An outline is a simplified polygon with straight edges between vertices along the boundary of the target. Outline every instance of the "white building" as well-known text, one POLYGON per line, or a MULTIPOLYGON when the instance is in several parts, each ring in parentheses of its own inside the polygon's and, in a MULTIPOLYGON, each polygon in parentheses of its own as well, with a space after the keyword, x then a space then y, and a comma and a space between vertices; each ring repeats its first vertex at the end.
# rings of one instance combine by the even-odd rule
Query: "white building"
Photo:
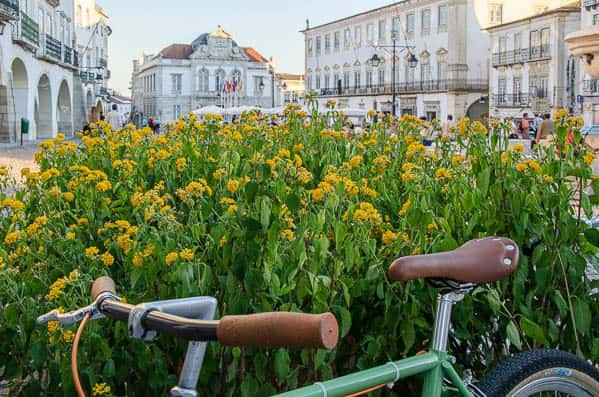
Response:
POLYGON ((273 107, 275 94, 275 70, 266 59, 251 47, 241 47, 232 37, 219 26, 215 32, 202 34, 190 44, 173 44, 165 48, 156 55, 144 55, 142 60, 133 60, 132 90, 133 114, 136 124, 141 124, 141 120, 156 116, 164 123, 177 120, 180 116, 192 110, 211 105, 227 107, 249 105, 247 106, 273 107))
POLYGON ((397 115, 408 113, 429 118, 444 119, 450 114, 458 118, 467 115, 473 118, 478 118, 487 113, 488 75, 488 34, 482 28, 487 26, 490 20, 497 18, 495 3, 476 0, 406 0, 314 27, 309 26, 303 31, 305 38, 305 65, 306 89, 319 92, 319 100, 323 103, 330 99, 336 99, 342 108, 375 109, 381 111, 392 111, 393 80, 395 84, 397 115), (394 69, 391 45, 395 37, 397 46, 410 46, 411 53, 400 48, 396 52, 394 69), (371 61, 375 53, 381 61, 378 67, 371 61), (414 54, 418 62, 413 69, 409 66, 414 54))
MULTIPOLYGON (((595 125, 599 124, 599 79, 593 79, 581 67, 580 83, 582 94, 582 102, 577 110, 581 111, 585 120, 585 125, 595 125)), ((599 0, 582 0, 581 23, 582 30, 596 25, 599 25, 599 0)))
POLYGON ((131 98, 123 96, 109 89, 108 93, 109 93, 106 99, 105 110, 107 114, 111 110, 113 105, 117 105, 117 110, 121 115, 126 124, 129 122, 131 114, 132 103, 131 98))
POLYGON ((544 2, 545 7, 533 8, 531 3, 528 9, 522 6, 523 1, 507 0, 502 4, 504 12, 517 19, 488 28, 491 44, 491 62, 489 92, 491 100, 491 117, 521 117, 525 111, 530 117, 534 113, 547 114, 559 108, 574 109, 577 95, 579 91, 578 77, 580 70, 577 59, 571 57, 563 38, 568 34, 580 28, 580 10, 576 4, 560 6, 560 2, 544 2))
POLYGON ((108 17, 104 9, 97 5, 95 0, 75 0, 75 21, 78 51, 80 60, 80 70, 79 75, 82 87, 81 96, 83 100, 77 104, 85 118, 90 111, 92 107, 96 107, 99 114, 109 113, 106 107, 108 96, 108 81, 110 77, 110 72, 108 68, 108 39, 112 32, 108 24, 108 17))
POLYGON ((291 103, 296 103, 303 104, 304 102, 305 83, 304 76, 299 74, 276 73, 276 91, 275 106, 277 107, 284 106, 291 103))
POLYGON ((24 139, 35 139, 53 137, 60 131, 72 135, 74 128, 73 104, 74 92, 74 76, 77 72, 78 54, 73 50, 75 37, 73 25, 74 10, 72 1, 46 0, 32 0, 26 1, 6 0, 0 2, 0 60, 0 142, 11 143, 20 139, 20 118, 27 118, 30 122, 29 134, 24 139))

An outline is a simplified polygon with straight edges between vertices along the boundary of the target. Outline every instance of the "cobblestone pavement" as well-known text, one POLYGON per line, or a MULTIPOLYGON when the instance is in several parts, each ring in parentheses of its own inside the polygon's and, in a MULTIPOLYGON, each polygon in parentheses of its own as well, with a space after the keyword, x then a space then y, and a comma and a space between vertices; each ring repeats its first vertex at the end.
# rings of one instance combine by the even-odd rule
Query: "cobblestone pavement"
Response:
MULTIPOLYGON (((20 170, 23 168, 27 167, 34 171, 38 170, 38 167, 34 160, 34 153, 40 149, 37 146, 37 142, 33 143, 27 143, 22 146, 6 145, 0 145, 0 166, 6 166, 9 171, 9 175, 15 179, 17 183, 17 187, 21 185, 22 181, 20 170)), ((14 187, 5 192, 0 191, 0 193, 6 193, 10 196, 14 191, 14 187)))

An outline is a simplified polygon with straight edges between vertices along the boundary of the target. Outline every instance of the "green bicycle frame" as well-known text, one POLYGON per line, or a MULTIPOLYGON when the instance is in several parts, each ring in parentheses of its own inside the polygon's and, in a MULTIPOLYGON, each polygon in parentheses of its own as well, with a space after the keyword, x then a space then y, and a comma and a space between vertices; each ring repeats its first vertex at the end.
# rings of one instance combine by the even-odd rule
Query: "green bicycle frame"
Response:
POLYGON ((472 393, 468 390, 453 366, 454 359, 446 352, 452 305, 463 298, 463 292, 452 292, 439 296, 436 316, 432 350, 426 353, 351 374, 324 382, 318 382, 308 386, 278 395, 280 397, 340 397, 377 390, 387 385, 391 387, 400 380, 420 374, 425 374, 422 392, 422 397, 440 397, 448 395, 452 392, 464 397, 473 397, 472 393), (453 387, 446 386, 443 382, 444 377, 449 379, 453 387))

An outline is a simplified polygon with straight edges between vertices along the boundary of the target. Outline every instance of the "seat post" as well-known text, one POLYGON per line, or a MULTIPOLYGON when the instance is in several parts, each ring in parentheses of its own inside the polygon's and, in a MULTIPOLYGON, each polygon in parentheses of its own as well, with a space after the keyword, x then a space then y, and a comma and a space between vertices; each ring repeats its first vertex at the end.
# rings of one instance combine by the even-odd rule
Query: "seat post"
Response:
POLYGON ((464 294, 454 291, 447 293, 442 293, 438 295, 436 316, 434 326, 433 342, 432 349, 439 352, 446 352, 450 327, 452 310, 453 305, 464 298, 464 294))

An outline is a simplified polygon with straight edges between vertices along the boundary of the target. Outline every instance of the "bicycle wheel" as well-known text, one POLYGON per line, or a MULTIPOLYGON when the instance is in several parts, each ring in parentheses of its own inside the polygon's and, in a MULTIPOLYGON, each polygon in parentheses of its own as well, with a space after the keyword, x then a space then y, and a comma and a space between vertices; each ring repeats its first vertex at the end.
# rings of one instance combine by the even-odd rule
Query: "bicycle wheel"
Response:
POLYGON ((599 370, 575 355, 557 350, 541 349, 536 349, 519 354, 501 363, 489 373, 485 377, 477 386, 488 397, 542 397, 546 396, 561 397, 569 396, 574 397, 599 397, 599 370))

